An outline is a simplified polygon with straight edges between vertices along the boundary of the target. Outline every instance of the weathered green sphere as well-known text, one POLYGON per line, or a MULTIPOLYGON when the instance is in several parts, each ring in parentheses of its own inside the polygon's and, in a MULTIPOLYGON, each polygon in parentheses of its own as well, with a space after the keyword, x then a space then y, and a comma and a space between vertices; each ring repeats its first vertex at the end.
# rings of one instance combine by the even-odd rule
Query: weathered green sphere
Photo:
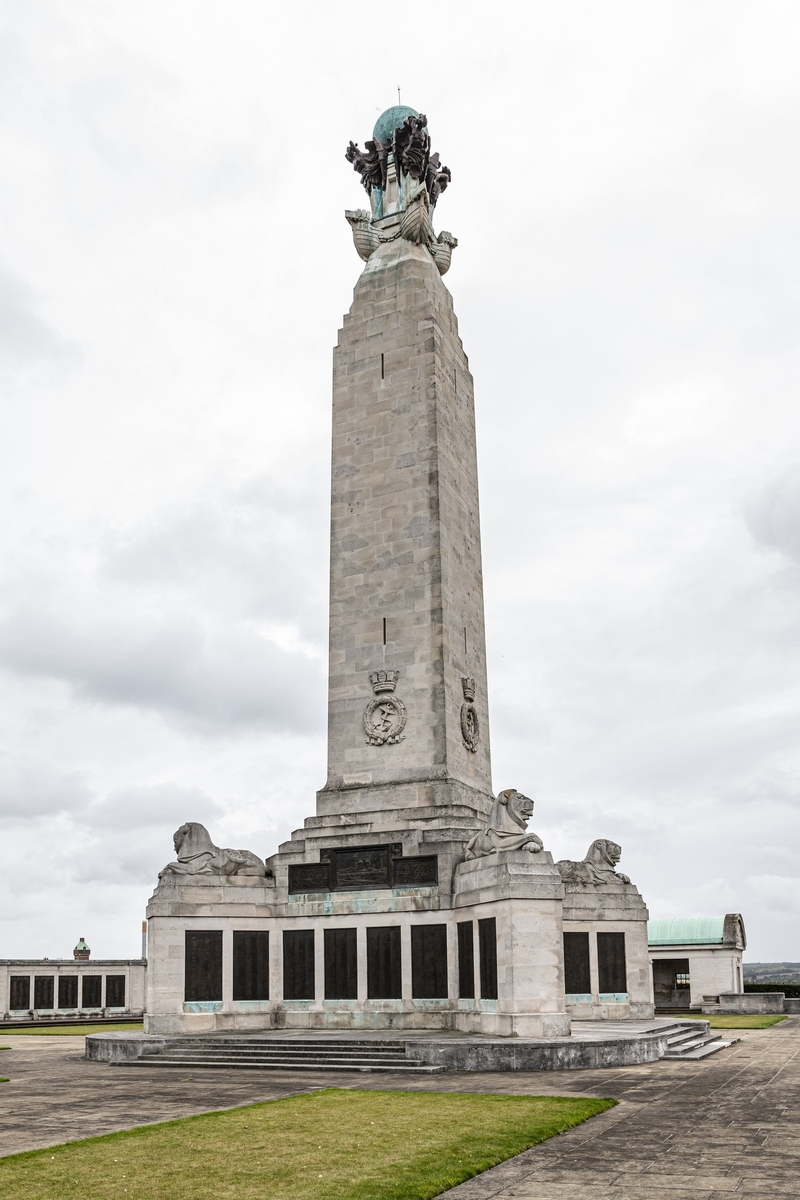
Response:
POLYGON ((374 126, 373 137, 386 145, 392 142, 394 130, 403 124, 406 117, 410 115, 415 116, 421 115, 416 110, 408 106, 396 105, 383 112, 374 126))

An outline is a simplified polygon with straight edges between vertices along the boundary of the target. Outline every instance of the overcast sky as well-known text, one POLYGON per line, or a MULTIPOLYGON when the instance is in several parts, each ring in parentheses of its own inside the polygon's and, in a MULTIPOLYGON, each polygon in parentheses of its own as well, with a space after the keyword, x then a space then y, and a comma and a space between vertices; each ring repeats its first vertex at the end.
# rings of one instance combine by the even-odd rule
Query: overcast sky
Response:
POLYGON ((0 0, 0 499, 0 956, 67 956, 81 934, 98 955, 136 956, 146 902, 182 821, 202 820, 216 842, 268 854, 311 814, 325 775, 327 572, 331 349, 361 267, 342 211, 365 203, 359 181, 343 154, 397 98, 427 113, 434 145, 454 175, 436 218, 460 240, 448 278, 476 385, 494 779, 535 797, 534 827, 557 858, 582 857, 594 837, 614 838, 653 915, 744 913, 751 960, 800 960, 800 442, 798 324, 800 237, 800 9, 795 2, 561 0, 483 4, 430 1, 422 8, 250 0, 0 0))

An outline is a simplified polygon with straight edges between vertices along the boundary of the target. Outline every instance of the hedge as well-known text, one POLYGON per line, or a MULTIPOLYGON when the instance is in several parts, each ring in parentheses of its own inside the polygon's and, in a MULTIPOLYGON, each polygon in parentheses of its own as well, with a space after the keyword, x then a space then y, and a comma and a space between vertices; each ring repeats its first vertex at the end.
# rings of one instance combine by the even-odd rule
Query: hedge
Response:
POLYGON ((783 992, 787 998, 800 998, 800 983, 762 982, 744 982, 744 991, 753 993, 774 992, 783 992))

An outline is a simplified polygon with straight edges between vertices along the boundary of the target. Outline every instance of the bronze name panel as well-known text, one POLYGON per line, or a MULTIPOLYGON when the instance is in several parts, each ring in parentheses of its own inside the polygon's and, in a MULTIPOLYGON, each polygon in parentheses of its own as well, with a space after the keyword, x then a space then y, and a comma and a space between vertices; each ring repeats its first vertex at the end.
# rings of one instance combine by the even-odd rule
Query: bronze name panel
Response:
POLYGON ((437 855, 402 857, 399 846, 371 846, 323 851, 325 862, 289 865, 289 894, 332 891, 375 890, 408 887, 436 886, 438 880, 437 855))

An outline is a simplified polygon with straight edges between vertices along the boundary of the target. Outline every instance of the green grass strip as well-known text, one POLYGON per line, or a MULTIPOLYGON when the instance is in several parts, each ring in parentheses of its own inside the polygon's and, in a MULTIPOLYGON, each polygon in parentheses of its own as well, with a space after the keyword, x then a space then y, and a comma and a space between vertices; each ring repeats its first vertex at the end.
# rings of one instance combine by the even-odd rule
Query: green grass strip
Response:
POLYGON ((79 1023, 79 1024, 50 1027, 44 1026, 3 1030, 3 1036, 72 1036, 111 1032, 140 1032, 144 1029, 142 1024, 97 1024, 79 1023))
POLYGON ((698 1015, 692 1014, 690 1019, 697 1019, 708 1020, 712 1029, 765 1029, 787 1019, 786 1015, 717 1015, 713 1014, 707 1015, 698 1015))
POLYGON ((608 1099, 326 1089, 280 1100, 154 1125, 0 1159, 0 1194, 4 1200, 177 1200, 392 1200, 426 1200, 616 1104, 608 1099))

